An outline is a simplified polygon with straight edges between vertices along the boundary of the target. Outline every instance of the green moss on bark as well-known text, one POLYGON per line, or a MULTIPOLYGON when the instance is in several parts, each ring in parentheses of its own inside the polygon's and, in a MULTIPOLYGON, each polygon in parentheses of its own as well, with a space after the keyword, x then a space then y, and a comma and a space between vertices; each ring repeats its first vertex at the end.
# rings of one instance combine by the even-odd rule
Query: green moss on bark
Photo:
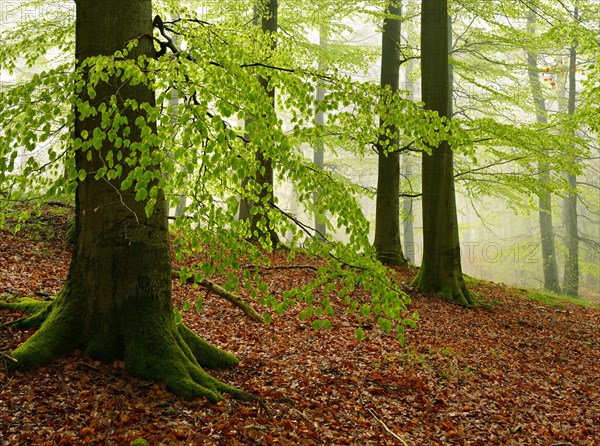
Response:
POLYGON ((77 323, 74 317, 77 313, 69 311, 66 307, 61 295, 53 303, 32 316, 31 320, 36 319, 41 322, 40 328, 23 344, 10 354, 17 362, 9 364, 10 369, 32 369, 44 365, 77 348, 80 341, 77 334, 77 323))
POLYGON ((235 366, 239 364, 239 360, 233 355, 210 344, 198 336, 186 326, 182 324, 178 326, 179 333, 195 358, 198 362, 200 366, 212 369, 220 369, 235 366))
POLYGON ((26 297, 24 298, 20 298, 10 302, 0 301, 0 308, 6 308, 21 311, 27 313, 34 313, 29 317, 17 321, 11 325, 13 328, 22 329, 26 329, 41 326, 51 312, 52 306, 54 301, 42 301, 32 298, 26 297))
POLYGON ((53 301, 42 301, 29 297, 24 297, 22 298, 17 298, 13 300, 9 301, 0 301, 0 308, 7 308, 25 312, 26 313, 36 313, 47 308, 51 303, 53 301))
MULTIPOLYGON (((170 391, 187 399, 198 397, 203 397, 214 403, 222 399, 222 393, 228 393, 239 399, 248 400, 256 399, 253 396, 226 384, 212 377, 203 370, 192 351, 180 333, 184 330, 186 338, 194 340, 194 348, 198 354, 199 338, 188 329, 177 329, 173 321, 160 321, 160 315, 156 315, 157 317, 139 327, 134 327, 125 334, 125 362, 128 370, 133 374, 140 377, 165 383, 170 391), (164 330, 164 323, 170 329, 164 330)), ((213 354, 219 350, 215 346, 206 350, 213 354)))
MULTIPOLYGON (((45 364, 76 349, 82 349, 88 354, 106 361, 122 359, 131 375, 163 382, 175 393, 187 398, 204 397, 211 401, 218 401, 225 392, 242 399, 255 398, 217 380, 206 373, 199 364, 222 365, 235 360, 218 350, 205 345, 191 332, 182 334, 173 319, 169 238, 165 197, 161 187, 155 197, 154 213, 147 215, 147 200, 136 200, 134 191, 121 189, 121 179, 98 179, 92 174, 104 166, 106 158, 115 148, 110 138, 105 138, 98 149, 86 152, 77 149, 74 155, 77 170, 89 173, 77 183, 75 244, 66 285, 59 297, 44 309, 31 302, 35 322, 41 322, 40 329, 13 353, 16 363, 10 366, 16 368, 31 368, 45 364)), ((111 55, 137 36, 152 34, 152 4, 151 0, 105 1, 79 0, 76 9, 76 35, 75 56, 80 61, 100 55, 111 55), (99 35, 98 23, 105 25, 99 35)), ((124 157, 137 158, 134 145, 143 141, 153 157, 154 143, 145 134, 146 129, 155 134, 156 122, 147 116, 155 104, 154 92, 145 81, 134 84, 117 76, 109 82, 93 82, 96 93, 95 106, 107 106, 107 110, 118 112, 130 124, 143 118, 144 125, 133 125, 117 129, 131 141, 130 147, 123 147, 124 157), (132 99, 139 107, 127 105, 132 99)), ((73 122, 74 139, 103 129, 101 116, 95 115, 79 115, 73 122)), ((135 60, 140 56, 153 57, 155 53, 151 39, 140 39, 137 46, 128 53, 135 60)), ((123 179, 140 167, 151 178, 160 178, 158 162, 144 167, 123 162, 123 179)), ((89 89, 84 88, 76 94, 81 101, 90 101, 89 89)), ((90 70, 82 70, 85 82, 90 70)), ((159 186, 157 180, 146 186, 159 186)))
POLYGON ((457 277, 456 274, 450 274, 443 283, 437 283, 431 274, 427 274, 426 265, 423 265, 415 278, 410 285, 420 291, 434 293, 440 295, 445 299, 449 301, 463 306, 470 307, 477 306, 479 302, 470 294, 462 277, 457 277))
POLYGON ((122 358, 122 349, 119 349, 118 333, 108 331, 94 335, 87 343, 84 353, 85 354, 95 359, 107 363, 122 358))
POLYGON ((224 392, 243 400, 255 400, 254 396, 217 380, 205 372, 201 367, 221 368, 237 365, 238 361, 234 356, 204 341, 184 325, 176 326, 170 315, 148 309, 141 311, 124 332, 119 342, 118 333, 100 333, 86 340, 78 315, 77 300, 72 296, 61 295, 55 302, 15 302, 4 305, 19 305, 19 309, 39 310, 32 318, 37 317, 42 324, 39 330, 10 355, 18 361, 8 365, 13 369, 31 369, 44 365, 77 348, 84 348, 86 353, 94 358, 106 361, 123 358, 130 374, 143 378, 165 383, 169 390, 178 395, 188 399, 203 397, 212 402, 220 401, 224 392), (122 350, 115 350, 115 345, 122 345, 122 350))

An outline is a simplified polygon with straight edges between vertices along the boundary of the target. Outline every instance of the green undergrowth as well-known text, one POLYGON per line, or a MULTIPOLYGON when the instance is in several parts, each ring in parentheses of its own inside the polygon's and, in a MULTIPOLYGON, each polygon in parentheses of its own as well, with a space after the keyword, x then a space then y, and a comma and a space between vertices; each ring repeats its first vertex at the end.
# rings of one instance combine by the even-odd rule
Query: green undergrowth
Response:
POLYGON ((478 286, 482 285, 491 284, 491 282, 488 282, 482 279, 475 278, 466 274, 463 274, 463 277, 466 284, 474 286, 478 286))
POLYGON ((531 290, 523 296, 527 299, 535 301, 549 307, 564 307, 568 304, 572 304, 587 308, 590 308, 600 310, 600 303, 591 300, 586 298, 578 297, 577 298, 565 295, 558 295, 551 292, 536 290, 531 290))
POLYGON ((412 369, 418 368, 424 371, 432 373, 438 378, 446 381, 459 382, 470 377, 476 371, 476 365, 468 365, 461 364, 462 355, 461 352, 447 346, 441 347, 430 347, 428 352, 418 352, 409 346, 400 352, 381 356, 374 361, 374 366, 379 369, 399 368, 412 369))
POLYGON ((33 200, 16 205, 12 205, 5 201, 0 201, 0 229, 4 229, 14 233, 18 233, 23 238, 34 241, 64 241, 68 230, 73 221, 74 207, 72 203, 68 200, 45 203, 37 200, 33 200))
POLYGON ((584 297, 574 297, 561 294, 559 295, 548 291, 524 288, 497 283, 464 275, 464 279, 471 293, 479 299, 483 299, 483 302, 489 306, 494 306, 501 303, 494 297, 487 296, 485 288, 477 289, 479 287, 487 287, 502 286, 506 288, 509 293, 512 290, 516 291, 518 297, 528 300, 532 300, 549 307, 564 307, 569 304, 600 310, 600 303, 584 297))

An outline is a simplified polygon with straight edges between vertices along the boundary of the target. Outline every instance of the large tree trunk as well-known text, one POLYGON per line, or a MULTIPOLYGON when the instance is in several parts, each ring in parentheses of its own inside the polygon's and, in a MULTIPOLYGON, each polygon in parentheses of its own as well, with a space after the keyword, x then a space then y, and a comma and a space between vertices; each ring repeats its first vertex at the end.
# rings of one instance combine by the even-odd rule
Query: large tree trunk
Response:
MULTIPOLYGON (((437 147, 433 147, 431 155, 423 152, 422 165, 423 236, 424 240, 422 265, 412 285, 421 291, 441 293, 448 299, 463 305, 474 305, 476 301, 467 290, 462 273, 461 265, 453 168, 453 153, 446 141, 437 147)), ((450 117, 450 88, 448 50, 449 46, 447 0, 422 0, 421 27, 422 99, 427 109, 437 111, 440 116, 450 117)))
MULTIPOLYGON (((390 264, 404 264, 406 260, 403 254, 400 233, 400 162, 398 130, 395 126, 389 125, 383 116, 380 120, 380 135, 377 143, 378 161, 378 172, 374 245, 379 261, 390 264)), ((387 9, 388 16, 384 18, 382 36, 381 79, 381 87, 389 86, 393 94, 397 94, 399 85, 400 53, 399 45, 401 34, 400 16, 401 12, 401 4, 399 0, 391 0, 387 9)))
MULTIPOLYGON (((566 177, 569 185, 569 190, 564 199, 564 215, 566 231, 566 243, 567 253, 565 261, 565 265, 563 283, 563 291, 567 294, 574 297, 578 297, 579 279, 579 238, 577 206, 577 180, 576 175, 570 173, 566 173, 566 177)), ((569 66, 569 83, 568 114, 571 115, 575 113, 576 89, 576 73, 577 55, 575 46, 576 41, 570 49, 569 66)), ((578 12, 576 7, 574 14, 575 18, 578 19, 578 12)))
MULTIPOLYGON (((542 255, 542 261, 544 281, 544 289, 560 294, 560 289, 554 241, 554 234, 552 214, 552 197, 550 192, 544 188, 549 183, 549 167, 547 163, 539 160, 538 165, 539 173, 540 191, 538 195, 539 201, 539 222, 541 239, 542 255)), ((527 54, 529 81, 536 112, 536 119, 538 123, 547 123, 547 110, 545 100, 543 96, 540 81, 537 72, 537 55, 529 50, 527 54)), ((534 18, 533 20, 533 14, 528 17, 528 27, 533 31, 534 18)))
MULTIPOLYGON (((76 192, 76 243, 66 284, 54 302, 40 329, 11 355, 18 361, 14 367, 27 368, 41 365, 75 349, 83 349, 87 355, 105 361, 123 359, 129 372, 140 377, 164 382, 172 391, 186 397, 204 396, 213 402, 221 398, 221 391, 240 397, 248 395, 210 377, 200 366, 218 367, 238 363, 234 357, 207 344, 182 325, 175 325, 171 297, 171 271, 165 200, 161 191, 157 194, 154 212, 147 218, 145 211, 146 200, 136 201, 132 188, 121 192, 121 180, 135 167, 125 166, 123 178, 114 180, 95 179, 94 175, 103 164, 109 151, 118 151, 106 138, 99 150, 78 151, 76 155, 77 168, 87 173, 85 179, 79 182, 76 192)), ((112 54, 139 36, 152 34, 151 0, 78 0, 76 22, 76 56, 79 63, 91 56, 112 54)), ((141 140, 141 131, 133 122, 145 112, 127 107, 124 103, 128 98, 154 106, 154 92, 143 85, 130 86, 113 77, 109 82, 98 84, 95 97, 89 97, 87 87, 79 94, 81 100, 97 107, 114 99, 121 115, 127 117, 131 132, 128 138, 133 144, 141 140)), ((91 135, 100 127, 100 116, 82 119, 76 118, 74 138, 80 138, 85 131, 91 135)), ((151 39, 142 37, 137 48, 130 57, 154 54, 151 39)), ((123 148, 124 157, 135 155, 133 150, 123 148)))

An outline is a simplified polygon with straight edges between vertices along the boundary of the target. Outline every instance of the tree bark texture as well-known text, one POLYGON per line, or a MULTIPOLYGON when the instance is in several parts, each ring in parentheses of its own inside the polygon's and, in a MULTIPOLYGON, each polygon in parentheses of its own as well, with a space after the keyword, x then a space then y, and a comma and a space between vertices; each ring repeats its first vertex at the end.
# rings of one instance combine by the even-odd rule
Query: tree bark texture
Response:
MULTIPOLYGON (((267 242, 276 247, 281 245, 279 237, 271 223, 269 212, 274 201, 274 161, 260 146, 260 141, 253 141, 258 168, 255 174, 255 181, 259 188, 257 203, 244 198, 240 205, 240 218, 250 219, 251 239, 267 242)), ((272 48, 275 48, 278 25, 278 0, 269 0, 265 3, 260 2, 256 7, 255 19, 261 16, 261 23, 262 31, 270 36, 272 48)), ((270 84, 270 79, 259 75, 258 80, 266 94, 273 110, 275 109, 275 90, 270 84)), ((252 120, 246 120, 246 125, 252 125, 252 120)))

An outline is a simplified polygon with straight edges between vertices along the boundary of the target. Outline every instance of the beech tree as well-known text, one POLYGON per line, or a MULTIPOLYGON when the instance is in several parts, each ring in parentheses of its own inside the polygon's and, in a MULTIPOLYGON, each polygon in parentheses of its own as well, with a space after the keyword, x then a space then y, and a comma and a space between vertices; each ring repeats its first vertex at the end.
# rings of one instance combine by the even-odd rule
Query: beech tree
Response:
MULTIPOLYGON (((569 189, 564 173, 579 174, 581 160, 589 157, 586 146, 594 144, 583 131, 573 132, 573 128, 581 129, 582 121, 577 116, 567 117, 562 111, 559 94, 562 75, 566 68, 555 56, 564 52, 564 42, 586 33, 589 23, 583 25, 563 20, 564 14, 573 14, 569 3, 551 2, 532 4, 514 4, 500 3, 500 10, 495 3, 462 2, 454 5, 456 15, 452 59, 455 70, 456 119, 462 119, 475 142, 474 147, 455 151, 455 177, 460 193, 466 193, 480 219, 491 218, 485 225, 493 224, 495 215, 480 205, 483 196, 499 199, 515 211, 516 222, 520 220, 519 214, 535 212, 546 207, 538 198, 564 195, 569 189), (522 63, 523 50, 538 55, 539 72, 543 72, 543 81, 537 80, 542 99, 548 103, 547 122, 523 123, 523 116, 536 112, 536 103, 531 98, 531 82, 527 82, 529 66, 522 63), (535 15, 538 33, 532 37, 530 28, 523 19, 535 15)), ((496 263, 487 266, 490 277, 502 277, 502 272, 519 280, 529 275, 532 287, 541 282, 542 264, 551 265, 550 235, 532 234, 527 244, 534 250, 535 260, 524 262, 521 255, 519 268, 514 268, 517 256, 504 266, 496 263)), ((564 248, 562 233, 556 240, 559 262, 564 248)), ((587 76, 585 65, 580 63, 577 69, 581 80, 587 76)), ((507 250, 518 243, 524 248, 522 236, 505 245, 507 250)), ((552 215, 548 212, 542 212, 539 219, 548 221, 552 215)))
MULTIPOLYGON (((575 173, 567 171, 565 175, 568 182, 568 190, 563 202, 563 212, 566 231, 566 247, 567 251, 564 268, 563 290, 568 296, 577 297, 579 293, 579 250, 578 205, 577 177, 575 173)), ((568 80, 568 96, 567 112, 570 117, 575 114, 576 104, 576 96, 577 40, 574 40, 569 49, 568 80)), ((579 19, 579 12, 577 6, 574 6, 573 17, 576 23, 579 19)))
MULTIPOLYGON (((256 201, 244 199, 240 206, 240 217, 250 219, 251 238, 256 239, 262 238, 268 239, 273 246, 278 246, 280 242, 277 234, 271 223, 269 215, 274 201, 274 160, 262 147, 262 140, 248 140, 248 147, 254 151, 258 165, 252 182, 245 178, 245 188, 254 185, 258 189, 256 201)), ((278 29, 278 0, 269 0, 265 2, 259 0, 255 6, 253 21, 256 25, 259 17, 262 31, 270 42, 268 49, 275 49, 278 29)), ((270 106, 275 110, 275 88, 269 82, 269 77, 259 76, 258 80, 269 100, 270 106)), ((249 127, 256 125, 256 121, 247 118, 244 126, 249 127)))
MULTIPOLYGON (((451 300, 464 305, 475 305, 475 300, 468 291, 462 274, 455 193, 453 153, 449 142, 445 140, 430 148, 430 153, 424 152, 422 158, 423 253, 423 258, 419 272, 411 285, 422 291, 438 292, 451 300)), ((448 6, 446 0, 423 0, 421 4, 421 49, 422 99, 426 108, 437 112, 442 117, 450 119, 450 97, 448 46, 448 6)))
MULTIPOLYGON (((319 104, 323 101, 325 93, 324 87, 320 84, 315 89, 316 101, 315 124, 317 126, 324 126, 325 122, 325 115, 324 111, 319 109, 319 104)), ((324 144, 322 139, 318 139, 314 144, 313 153, 313 161, 318 169, 323 169, 324 165, 325 151, 324 144)), ((314 224, 314 229, 315 237, 322 241, 326 241, 327 228, 325 221, 325 216, 315 213, 314 224)), ((326 49, 327 43, 327 34, 324 26, 319 31, 319 46, 326 49)), ((318 190, 313 193, 313 200, 316 204, 321 198, 318 190)), ((325 68, 319 60, 318 65, 318 70, 321 71, 325 68)))
MULTIPOLYGON (((560 294, 560 289, 554 239, 554 235, 552 211, 552 193, 546 188, 550 180, 549 167, 547 162, 541 160, 538 162, 540 187, 539 198, 539 223, 541 239, 542 257, 542 264, 545 289, 560 294)), ((528 71, 528 75, 531 88, 532 98, 535 106, 536 120, 539 123, 545 125, 548 121, 546 102, 542 92, 538 71, 537 54, 531 50, 527 52, 528 71)), ((534 16, 530 14, 528 18, 528 27, 533 31, 534 20, 534 16)))
POLYGON ((156 186, 162 179, 159 164, 155 159, 156 133, 156 117, 146 111, 154 106, 154 93, 149 86, 121 78, 116 73, 105 77, 95 69, 102 63, 97 57, 123 51, 128 42, 137 41, 137 46, 127 54, 129 70, 144 70, 144 58, 154 54, 152 35, 152 6, 150 0, 106 1, 78 0, 76 4, 76 61, 82 79, 76 86, 73 144, 81 147, 75 154, 75 166, 79 173, 76 192, 76 241, 66 284, 57 298, 45 309, 33 316, 30 322, 43 321, 39 330, 11 354, 16 368, 36 367, 79 348, 91 357, 106 361, 123 359, 130 374, 163 382, 174 392, 185 397, 203 396, 212 401, 220 400, 222 391, 247 400, 253 397, 211 377, 201 367, 230 367, 238 362, 234 357, 203 341, 183 325, 175 323, 171 298, 171 270, 164 192, 156 186), (98 176, 98 172, 106 168, 113 156, 128 159, 123 166, 123 175, 136 177, 135 182, 155 185, 149 196, 132 190, 122 190, 121 181, 98 176), (118 110, 108 122, 106 111, 115 106, 118 110), (142 173, 140 169, 146 162, 153 166, 142 173))
MULTIPOLYGON (((395 264, 407 263, 403 254, 400 233, 400 158, 399 133, 396 127, 387 123, 384 108, 380 117, 380 133, 376 146, 378 157, 378 171, 374 245, 376 249, 378 258, 384 263, 395 264)), ((388 5, 383 23, 382 38, 381 69, 381 86, 388 89, 391 95, 398 95, 400 70, 401 5, 399 1, 391 0, 388 5)))
MULTIPOLYGON (((176 205, 182 186, 187 183, 190 203, 185 215, 175 219, 173 243, 176 260, 185 260, 189 253, 202 259, 179 271, 179 279, 204 284, 210 274, 221 273, 227 292, 244 286, 255 300, 281 313, 297 299, 308 303, 301 316, 310 320, 315 328, 332 326, 329 320, 335 313, 328 293, 338 291, 351 312, 359 318, 374 314, 384 331, 395 329, 401 342, 405 325, 413 325, 418 314, 407 315, 406 296, 374 258, 368 239, 368 224, 358 204, 358 188, 334 174, 314 169, 312 162, 290 149, 292 137, 302 140, 307 129, 301 125, 290 134, 284 131, 258 77, 268 78, 288 91, 286 106, 298 120, 314 120, 314 84, 323 80, 329 88, 319 107, 335 109, 349 97, 368 98, 351 113, 338 115, 336 125, 350 125, 359 116, 367 122, 380 91, 374 86, 357 83, 346 77, 312 73, 312 59, 304 66, 292 65, 286 54, 264 63, 264 45, 271 43, 248 26, 232 33, 228 27, 209 27, 183 7, 170 22, 153 16, 150 0, 92 2, 78 1, 74 36, 70 27, 58 29, 64 52, 74 49, 77 62, 67 58, 60 66, 35 74, 0 94, 4 108, 0 110, 2 169, 0 185, 8 200, 67 197, 75 191, 76 241, 67 281, 59 295, 50 303, 26 300, 7 305, 36 312, 20 326, 42 325, 35 335, 13 353, 14 367, 33 368, 78 348, 103 361, 122 359, 132 374, 166 383, 171 390, 186 397, 203 396, 214 402, 225 392, 246 400, 252 396, 209 377, 202 368, 236 365, 237 359, 202 340, 183 324, 180 310, 171 303, 171 271, 166 199, 171 194, 176 205), (294 229, 295 238, 303 240, 305 252, 328 258, 311 284, 290 290, 278 299, 270 295, 258 272, 269 262, 263 250, 272 247, 267 239, 256 245, 247 242, 249 226, 236 218, 243 180, 257 168, 256 156, 244 149, 246 131, 227 122, 232 115, 251 117, 256 123, 249 137, 280 162, 278 169, 282 176, 297 184, 300 198, 312 203, 312 193, 319 188, 327 191, 318 208, 337 217, 336 226, 351 235, 349 243, 318 243, 298 218, 272 205, 273 222, 281 232, 294 229), (24 147, 30 158, 18 170, 14 158, 24 147), (358 286, 372 293, 373 301, 353 297, 358 286), (189 46, 186 52, 174 46, 172 35, 177 35, 189 46), (35 156, 40 143, 48 148, 42 159, 35 156), (174 88, 182 100, 169 107, 174 88), (254 268, 240 268, 241 257, 254 264, 254 268)), ((30 66, 49 49, 43 38, 27 49, 25 61, 18 56, 24 37, 35 36, 36 28, 31 26, 25 34, 14 33, 0 54, 3 66, 15 72, 20 61, 30 66)), ((413 119, 423 113, 413 106, 406 115, 413 119)), ((358 339, 366 336, 361 328, 356 330, 358 339)))

